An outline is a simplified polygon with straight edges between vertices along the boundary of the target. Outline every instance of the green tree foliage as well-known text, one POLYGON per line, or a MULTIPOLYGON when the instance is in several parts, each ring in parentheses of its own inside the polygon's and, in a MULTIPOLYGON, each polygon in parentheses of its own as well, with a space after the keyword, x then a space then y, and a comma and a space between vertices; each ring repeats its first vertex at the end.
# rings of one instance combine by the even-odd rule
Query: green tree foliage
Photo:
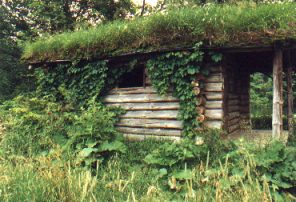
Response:
POLYGON ((20 75, 24 70, 23 66, 19 64, 20 51, 13 39, 14 39, 15 33, 16 28, 12 26, 13 17, 9 14, 8 10, 3 7, 0 7, 0 101, 7 98, 12 96, 14 90, 20 83, 20 75))
POLYGON ((71 0, 19 0, 14 1, 6 1, 2 2, 2 6, 6 8, 10 13, 14 15, 16 19, 13 23, 16 28, 20 31, 19 36, 31 38, 46 33, 53 33, 68 30, 74 30, 79 23, 92 25, 101 22, 118 19, 122 19, 134 13, 134 5, 131 0, 115 1, 117 0, 83 0, 79 1, 71 0))

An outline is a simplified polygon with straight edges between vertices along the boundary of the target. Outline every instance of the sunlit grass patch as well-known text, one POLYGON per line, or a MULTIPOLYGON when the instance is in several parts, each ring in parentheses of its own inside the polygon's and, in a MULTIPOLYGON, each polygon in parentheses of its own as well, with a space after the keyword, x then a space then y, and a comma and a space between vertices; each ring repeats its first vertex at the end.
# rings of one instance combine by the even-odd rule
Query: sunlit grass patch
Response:
POLYGON ((24 60, 35 61, 62 59, 73 59, 97 57, 101 57, 109 55, 115 55, 138 51, 145 51, 154 49, 180 47, 181 46, 194 46, 194 44, 201 41, 208 46, 230 46, 267 45, 276 40, 296 39, 296 7, 295 3, 273 4, 265 4, 255 5, 251 4, 236 6, 238 5, 210 5, 201 7, 170 10, 165 13, 157 13, 147 17, 139 18, 127 21, 117 21, 101 25, 90 29, 64 33, 45 38, 41 38, 34 42, 26 44, 22 56, 24 60))

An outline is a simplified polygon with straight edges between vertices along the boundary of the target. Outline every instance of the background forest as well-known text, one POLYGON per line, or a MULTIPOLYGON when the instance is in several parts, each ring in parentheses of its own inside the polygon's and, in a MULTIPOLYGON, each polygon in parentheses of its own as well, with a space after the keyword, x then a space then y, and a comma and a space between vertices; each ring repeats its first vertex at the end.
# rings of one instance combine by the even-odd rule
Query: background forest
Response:
MULTIPOLYGON (((41 86, 53 79, 39 71, 31 70, 20 59, 25 42, 37 40, 40 36, 45 37, 60 33, 86 29, 113 21, 129 20, 184 7, 197 7, 211 4, 246 5, 290 2, 294 1, 252 0, 161 0, 151 5, 147 0, 136 3, 130 0, 15 0, 0 0, 0 150, 0 201, 291 201, 296 200, 296 161, 295 140, 289 142, 287 147, 280 142, 272 142, 265 147, 240 141, 222 141, 219 137, 219 131, 208 131, 203 134, 205 145, 196 147, 192 142, 174 143, 149 140, 141 142, 128 142, 122 139, 114 127, 118 114, 122 113, 121 109, 110 109, 96 102, 96 96, 86 91, 92 88, 101 89, 104 84, 99 82, 94 86, 89 85, 94 79, 106 76, 103 63, 83 73, 86 79, 79 83, 81 88, 70 91, 62 85, 53 93, 52 89, 41 92, 41 86), (85 94, 77 98, 85 102, 79 106, 74 94, 82 89, 85 94)), ((251 77, 251 112, 253 129, 271 129, 272 94, 272 76, 255 72, 251 77)))

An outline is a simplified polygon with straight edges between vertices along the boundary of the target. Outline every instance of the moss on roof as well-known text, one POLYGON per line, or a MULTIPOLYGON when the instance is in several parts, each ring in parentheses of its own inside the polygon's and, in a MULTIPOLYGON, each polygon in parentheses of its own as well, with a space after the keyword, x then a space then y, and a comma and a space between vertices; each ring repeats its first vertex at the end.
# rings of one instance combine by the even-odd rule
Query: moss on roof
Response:
POLYGON ((283 3, 281 4, 264 4, 258 5, 250 4, 241 6, 227 5, 209 5, 201 7, 191 8, 184 8, 151 15, 147 17, 137 18, 132 20, 120 21, 116 21, 111 23, 100 25, 94 28, 72 32, 68 32, 44 38, 39 38, 37 41, 25 44, 22 59, 32 62, 65 59, 76 59, 97 57, 112 56, 123 54, 136 51, 143 51, 177 47, 192 46, 198 42, 202 41, 205 46, 214 47, 238 47, 251 46, 270 45, 276 40, 284 41, 287 40, 296 40, 296 3, 283 3))

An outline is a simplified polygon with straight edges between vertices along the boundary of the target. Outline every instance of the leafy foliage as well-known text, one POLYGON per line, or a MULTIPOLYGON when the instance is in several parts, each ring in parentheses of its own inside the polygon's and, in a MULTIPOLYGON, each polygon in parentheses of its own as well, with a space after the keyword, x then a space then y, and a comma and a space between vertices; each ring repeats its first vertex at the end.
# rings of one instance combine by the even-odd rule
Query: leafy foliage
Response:
POLYGON ((194 53, 186 52, 174 52, 162 55, 154 59, 150 59, 147 63, 147 66, 149 74, 150 75, 153 87, 162 95, 166 94, 171 86, 173 89, 173 95, 180 99, 180 107, 179 118, 184 121, 183 129, 185 133, 188 137, 193 137, 193 130, 199 126, 196 118, 198 114, 196 108, 197 104, 197 100, 193 90, 192 83, 195 80, 196 74, 202 72, 200 64, 203 60, 203 52, 199 51, 192 52, 194 53))
POLYGON ((14 154, 29 156, 46 154, 52 150, 58 145, 66 150, 71 149, 70 153, 78 157, 79 162, 88 165, 95 161, 112 153, 111 151, 120 152, 124 152, 124 145, 117 139, 118 133, 113 125, 117 122, 116 115, 121 111, 106 108, 99 104, 91 104, 85 109, 77 109, 42 98, 19 96, 12 100, 6 102, 0 108, 1 118, 6 129, 5 134, 1 143, 1 152, 9 155, 14 154), (103 153, 108 151, 108 153, 103 153))

